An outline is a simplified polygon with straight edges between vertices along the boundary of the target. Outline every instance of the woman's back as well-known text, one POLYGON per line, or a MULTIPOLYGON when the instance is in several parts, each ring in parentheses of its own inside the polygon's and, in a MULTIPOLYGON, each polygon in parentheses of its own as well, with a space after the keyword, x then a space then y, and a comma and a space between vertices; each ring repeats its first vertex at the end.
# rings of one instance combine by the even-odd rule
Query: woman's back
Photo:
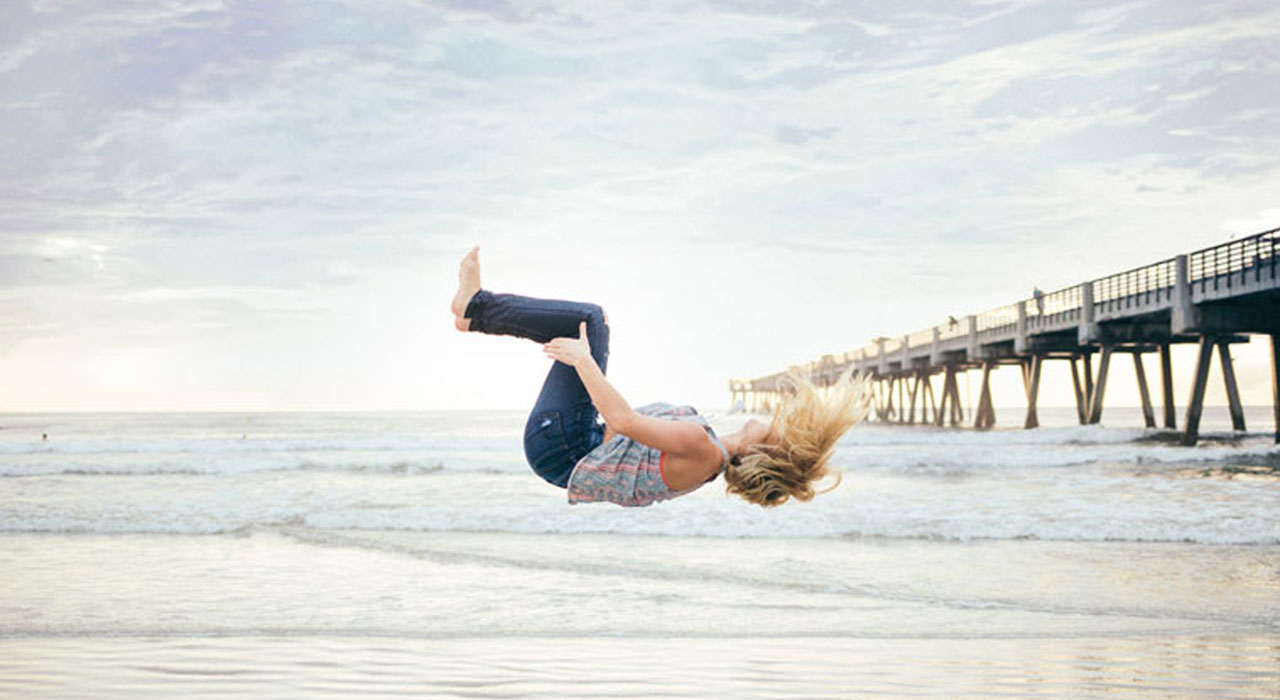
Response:
MULTIPOLYGON (((569 478, 568 487, 568 499, 570 503, 606 501, 625 506, 644 506, 691 492, 711 479, 696 482, 692 487, 683 488, 669 477, 666 453, 622 435, 617 435, 595 448, 578 462, 569 478)), ((635 409, 636 413, 669 420, 696 423, 704 428, 713 442, 721 451, 722 461, 712 477, 728 463, 728 452, 705 419, 689 406, 675 406, 664 403, 653 403, 635 409)))

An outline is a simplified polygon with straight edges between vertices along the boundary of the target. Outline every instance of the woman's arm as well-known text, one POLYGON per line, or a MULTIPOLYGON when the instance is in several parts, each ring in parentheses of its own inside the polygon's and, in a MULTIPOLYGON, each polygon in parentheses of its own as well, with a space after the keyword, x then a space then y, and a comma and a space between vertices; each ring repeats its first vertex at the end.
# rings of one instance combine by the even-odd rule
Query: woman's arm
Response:
POLYGON ((580 326, 579 338, 557 338, 544 345, 544 351, 549 357, 573 366, 596 407, 608 425, 619 433, 664 452, 680 455, 694 455, 709 448, 716 449, 703 428, 693 423, 663 420, 634 412, 626 401, 608 381, 591 355, 584 321, 580 326))
POLYGON ((711 444, 702 427, 692 423, 664 420, 634 412, 625 400, 609 382, 588 352, 585 358, 574 366, 579 376, 606 423, 619 433, 664 452, 679 455, 697 454, 711 444))

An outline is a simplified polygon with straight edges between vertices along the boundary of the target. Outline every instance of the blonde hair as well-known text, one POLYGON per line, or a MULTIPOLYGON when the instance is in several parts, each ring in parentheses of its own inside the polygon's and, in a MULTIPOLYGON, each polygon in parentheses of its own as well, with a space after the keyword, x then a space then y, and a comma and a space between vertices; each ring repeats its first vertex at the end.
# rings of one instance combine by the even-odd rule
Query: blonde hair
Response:
POLYGON ((790 499, 809 501, 818 493, 826 493, 841 484, 841 474, 827 465, 838 438, 867 414, 871 401, 870 384, 861 377, 853 377, 851 367, 832 385, 826 388, 826 394, 806 376, 791 371, 781 379, 780 395, 773 411, 771 431, 782 438, 776 443, 751 444, 746 453, 733 459, 725 471, 726 491, 758 505, 769 507, 780 505, 790 499), (828 476, 835 476, 836 482, 822 491, 815 491, 813 484, 828 476))

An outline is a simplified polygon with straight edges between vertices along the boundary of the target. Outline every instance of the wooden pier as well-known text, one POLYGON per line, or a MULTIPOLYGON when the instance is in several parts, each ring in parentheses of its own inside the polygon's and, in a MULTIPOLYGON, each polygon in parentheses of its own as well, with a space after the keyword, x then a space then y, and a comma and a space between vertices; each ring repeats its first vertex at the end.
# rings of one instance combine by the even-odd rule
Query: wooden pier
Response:
MULTIPOLYGON (((978 405, 969 418, 975 428, 986 429, 996 424, 990 389, 991 373, 1002 364, 1020 367, 1026 394, 1025 428, 1038 427, 1037 402, 1043 365, 1052 360, 1070 364, 1079 423, 1100 422, 1111 362, 1118 356, 1132 356, 1146 427, 1156 427, 1157 421, 1143 355, 1157 354, 1162 427, 1177 429, 1170 347, 1178 343, 1197 343, 1198 356, 1183 419, 1182 445, 1196 444, 1208 377, 1217 354, 1235 431, 1247 429, 1230 351, 1232 344, 1246 342, 1251 334, 1270 335, 1276 442, 1280 444, 1280 273, 1280 229, 1274 229, 1020 301, 895 338, 879 338, 862 348, 787 369, 806 373, 820 384, 831 384, 847 367, 874 380, 875 396, 873 415, 880 421, 910 424, 920 423, 957 426, 967 422, 956 377, 970 370, 982 371, 978 405), (941 379, 941 389, 935 393, 935 375, 941 379)), ((768 409, 786 371, 754 379, 729 381, 733 404, 754 410, 768 409)))

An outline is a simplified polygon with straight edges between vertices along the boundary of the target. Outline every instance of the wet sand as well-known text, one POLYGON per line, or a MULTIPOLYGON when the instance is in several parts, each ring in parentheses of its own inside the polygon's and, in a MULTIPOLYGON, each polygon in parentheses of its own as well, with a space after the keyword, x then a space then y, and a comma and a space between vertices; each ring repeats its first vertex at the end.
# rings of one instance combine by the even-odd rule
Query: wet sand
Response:
POLYGON ((285 527, 214 536, 12 534, 0 536, 7 572, 0 581, 0 696, 17 698, 284 697, 735 697, 1275 698, 1280 690, 1280 636, 1277 632, 1280 548, 1168 544, 1012 541, 788 540, 345 531, 323 534, 285 527))

